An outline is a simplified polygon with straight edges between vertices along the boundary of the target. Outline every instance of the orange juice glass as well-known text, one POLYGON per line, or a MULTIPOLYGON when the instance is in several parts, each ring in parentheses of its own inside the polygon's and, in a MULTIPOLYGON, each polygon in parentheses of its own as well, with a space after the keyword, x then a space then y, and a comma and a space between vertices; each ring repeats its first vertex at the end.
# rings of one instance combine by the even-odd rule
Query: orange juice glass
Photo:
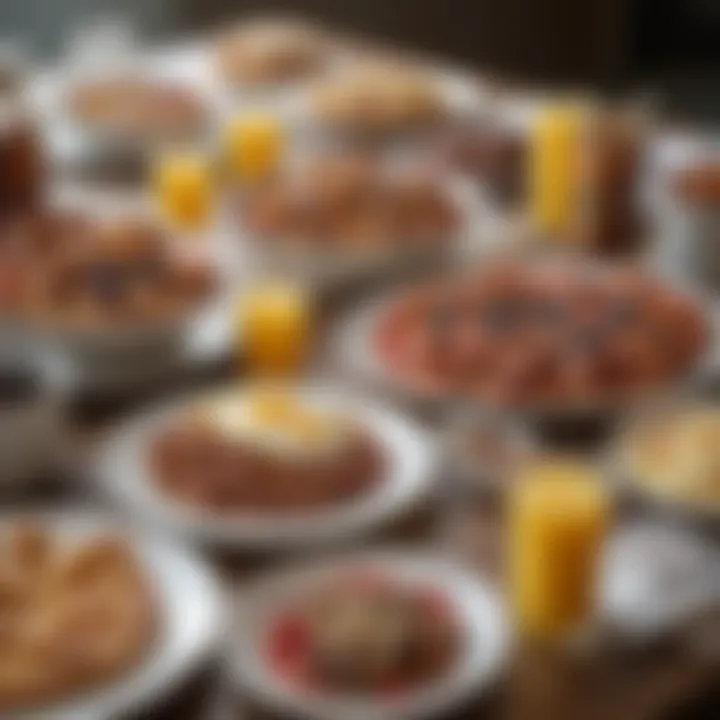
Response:
POLYGON ((214 208, 214 197, 215 193, 212 164, 209 158, 201 152, 187 151, 171 151, 159 155, 154 168, 154 188, 161 213, 170 224, 184 230, 198 230, 210 224, 214 208))
POLYGON ((564 638, 584 630, 594 617, 598 568, 609 519, 609 498, 601 480, 590 465, 565 459, 546 459, 526 468, 511 492, 509 512, 509 566, 511 595, 520 630, 524 635, 546 638, 564 638))
POLYGON ((274 172, 280 162, 283 149, 283 130, 277 118, 270 114, 253 113, 240 115, 228 123, 225 133, 225 142, 230 170, 238 180, 248 183, 256 182, 265 178, 274 172))
POLYGON ((245 352, 251 371, 259 375, 281 377, 290 375, 302 367, 308 356, 311 337, 311 302, 309 294, 300 286, 287 282, 271 281, 247 291, 238 301, 238 332, 244 342, 245 352))
POLYGON ((579 193, 579 180, 580 146, 586 114, 585 109, 578 104, 565 103, 549 106, 541 111, 534 120, 531 132, 528 169, 529 173, 528 181, 531 220, 534 227, 541 235, 552 240, 567 241, 571 235, 580 200, 579 193))

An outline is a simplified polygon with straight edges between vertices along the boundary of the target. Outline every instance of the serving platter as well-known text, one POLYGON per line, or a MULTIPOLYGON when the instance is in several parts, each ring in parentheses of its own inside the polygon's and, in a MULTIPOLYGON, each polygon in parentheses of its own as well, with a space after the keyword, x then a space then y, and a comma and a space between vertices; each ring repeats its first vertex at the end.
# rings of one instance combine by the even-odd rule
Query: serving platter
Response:
MULTIPOLYGON (((470 398, 464 393, 444 392, 438 389, 411 383, 399 373, 392 370, 379 356, 374 347, 374 338, 378 325, 390 307, 408 292, 407 288, 376 295, 363 303, 342 320, 333 337, 333 351, 340 367, 350 378, 371 390, 387 393, 404 404, 420 410, 449 410, 463 408, 468 412, 480 410, 509 412, 528 421, 544 423, 608 420, 618 416, 623 410, 631 410, 661 396, 671 388, 669 384, 620 397, 611 397, 597 401, 562 404, 528 404, 510 408, 497 407, 481 398, 470 398)), ((708 345, 686 373, 672 382, 672 389, 690 388, 716 375, 720 369, 720 313, 717 303, 713 298, 675 283, 670 286, 698 307, 707 325, 708 345)), ((536 262, 556 262, 557 253, 535 257, 536 262)), ((480 271, 484 266, 483 260, 492 261, 491 255, 481 256, 480 271)), ((529 256, 524 259, 518 258, 517 263, 531 263, 529 256)))

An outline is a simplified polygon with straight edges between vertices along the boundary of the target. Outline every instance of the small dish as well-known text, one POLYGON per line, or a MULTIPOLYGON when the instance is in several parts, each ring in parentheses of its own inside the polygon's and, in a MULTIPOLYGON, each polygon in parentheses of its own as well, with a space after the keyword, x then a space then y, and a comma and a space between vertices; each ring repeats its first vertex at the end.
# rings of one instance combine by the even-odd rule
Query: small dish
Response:
POLYGON ((442 715, 485 691, 499 674, 507 657, 510 643, 508 628, 500 600, 492 586, 441 558, 410 553, 377 551, 335 557, 304 567, 279 573, 259 582, 238 600, 236 637, 243 639, 235 643, 232 664, 238 682, 244 690, 264 706, 288 715, 297 715, 315 720, 335 720, 340 717, 356 720, 368 720, 379 718, 414 720, 442 715), (388 576, 395 586, 434 593, 447 606, 450 617, 457 627, 461 642, 444 673, 426 684, 397 693, 385 693, 369 697, 365 694, 338 694, 316 689, 303 689, 278 673, 266 654, 268 635, 278 617, 319 586, 354 573, 388 576))
POLYGON ((147 53, 135 48, 124 48, 121 57, 108 64, 103 60, 72 60, 64 66, 62 72, 55 71, 42 74, 33 80, 30 97, 39 118, 53 160, 67 167, 97 173, 101 176, 121 171, 135 177, 147 171, 147 165, 153 154, 171 145, 207 146, 221 115, 222 98, 200 63, 187 61, 188 54, 170 53, 166 57, 147 53), (105 118, 103 122, 93 122, 72 107, 73 95, 82 89, 110 87, 114 84, 123 85, 135 84, 148 99, 146 105, 150 106, 158 100, 147 91, 154 86, 173 103, 180 102, 189 120, 180 124, 171 114, 163 120, 173 131, 150 126, 143 132, 141 127, 123 128, 105 118))
MULTIPOLYGON (((339 413, 357 422, 379 446, 385 458, 381 475, 368 491, 349 501, 336 502, 325 507, 297 509, 278 514, 258 509, 223 513, 175 499, 159 486, 151 468, 153 441, 180 416, 211 398, 207 393, 177 401, 130 419, 112 432, 96 453, 93 469, 104 490, 123 508, 171 530, 207 543, 238 549, 257 550, 288 550, 358 537, 390 523, 426 499, 436 478, 438 460, 435 447, 427 433, 406 418, 385 407, 337 389, 306 386, 300 390, 301 397, 315 406, 339 413)), ((240 397, 247 389, 235 388, 240 397)))
POLYGON ((708 610, 715 608, 720 601, 720 555, 712 542, 693 532, 661 523, 635 522, 621 528, 613 535, 606 550, 600 590, 601 596, 600 606, 603 619, 628 639, 637 642, 652 641, 686 627, 708 610))
POLYGON ((720 519, 720 473, 716 472, 718 440, 720 430, 720 411, 713 401, 693 398, 689 396, 673 396, 641 409, 630 418, 620 430, 610 451, 608 464, 611 477, 627 492, 673 514, 690 519, 712 523, 720 519))

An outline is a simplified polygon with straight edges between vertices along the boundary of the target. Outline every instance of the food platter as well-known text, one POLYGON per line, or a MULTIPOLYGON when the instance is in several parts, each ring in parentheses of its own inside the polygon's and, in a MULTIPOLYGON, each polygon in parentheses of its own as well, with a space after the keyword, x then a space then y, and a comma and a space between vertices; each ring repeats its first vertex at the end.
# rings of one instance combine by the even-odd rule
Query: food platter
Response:
MULTIPOLYGON (((374 340, 383 319, 391 307, 408 294, 406 290, 390 292, 367 301, 346 319, 335 335, 335 354, 344 369, 355 379, 373 388, 392 392, 394 396, 415 406, 451 409, 465 408, 470 411, 479 408, 502 410, 509 409, 480 397, 470 399, 467 393, 442 392, 436 387, 410 382, 401 373, 393 372, 374 348, 374 340)), ((635 407, 663 394, 671 385, 665 385, 617 397, 607 396, 589 401, 554 403, 530 403, 511 409, 523 418, 542 421, 602 418, 610 418, 621 410, 635 407)), ((689 386, 713 373, 717 360, 717 343, 718 315, 714 301, 705 296, 680 287, 679 294, 698 309, 707 324, 708 344, 684 374, 675 380, 672 387, 689 386)), ((552 265, 558 260, 554 254, 547 258, 536 258, 536 264, 547 261, 552 265)), ((593 268, 596 264, 583 261, 583 265, 593 268)), ((485 272, 481 266, 480 277, 485 272)))
POLYGON ((331 720, 340 716, 360 720, 381 716, 389 718, 424 718, 438 716, 490 687, 503 665, 509 648, 510 637, 499 600, 492 585, 465 572, 440 557, 395 551, 344 555, 320 561, 312 566, 279 573, 259 582, 240 598, 237 619, 238 632, 249 634, 250 641, 236 645, 233 667, 239 684, 266 707, 319 720, 331 720), (267 632, 269 621, 280 608, 304 589, 355 566, 384 569, 399 580, 411 583, 427 583, 428 579, 452 599, 452 611, 463 628, 465 642, 457 658, 445 676, 430 686, 395 698, 366 699, 360 698, 329 698, 318 692, 299 693, 285 686, 269 669, 263 656, 262 644, 267 632))
POLYGON ((116 532, 130 543, 150 578, 158 607, 160 627, 158 636, 144 660, 117 681, 52 706, 13 713, 17 720, 41 716, 54 720, 69 720, 73 718, 111 718, 122 712, 140 709, 155 701, 197 670, 216 648, 223 623, 225 608, 215 576, 191 551, 174 546, 136 529, 132 533, 103 516, 82 510, 4 512, 0 523, 4 527, 7 522, 30 521, 52 529, 65 538, 89 538, 109 532, 116 532))
POLYGON ((179 401, 132 418, 114 431, 98 451, 93 469, 103 490, 127 511, 189 538, 230 548, 254 550, 291 549, 350 539, 388 524, 427 499, 436 477, 438 459, 432 440, 418 425, 392 410, 337 389, 309 387, 307 395, 330 408, 343 407, 369 429, 387 454, 387 467, 378 486, 358 500, 321 510, 276 516, 253 513, 224 517, 187 507, 162 495, 154 485, 147 466, 149 444, 155 433, 184 407, 188 408, 188 401, 179 401))

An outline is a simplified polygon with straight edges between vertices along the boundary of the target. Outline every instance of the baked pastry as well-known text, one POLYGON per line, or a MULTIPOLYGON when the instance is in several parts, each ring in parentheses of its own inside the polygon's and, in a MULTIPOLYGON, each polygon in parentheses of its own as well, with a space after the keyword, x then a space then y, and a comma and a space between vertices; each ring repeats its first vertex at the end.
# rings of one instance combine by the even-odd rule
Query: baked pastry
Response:
POLYGON ((242 219, 247 228, 265 242, 286 246, 358 252, 373 250, 387 250, 441 242, 453 236, 459 222, 457 209, 438 180, 413 171, 391 172, 379 163, 361 155, 323 157, 295 170, 289 170, 241 199, 242 219))
POLYGON ((302 24, 269 22, 244 24, 223 34, 216 40, 215 61, 220 76, 229 84, 259 86, 297 80, 321 68, 325 53, 324 38, 320 32, 302 24))
POLYGON ((652 491, 682 502, 720 508, 720 409, 713 407, 693 407, 679 410, 669 415, 652 419, 646 425, 636 428, 625 441, 626 458, 630 466, 630 474, 639 482, 652 491))
POLYGON ((322 124, 335 129, 373 133, 382 133, 409 130, 432 125, 443 119, 447 111, 443 97, 433 78, 420 70, 389 64, 371 64, 327 80, 315 89, 312 99, 314 114, 322 124))
POLYGON ((709 330, 697 306, 689 299, 635 270, 593 267, 572 263, 551 262, 534 265, 498 265, 478 274, 455 279, 407 293, 391 304, 376 326, 372 341, 380 360, 400 382, 425 392, 473 394, 490 403, 523 407, 605 403, 676 380, 691 367, 707 344, 709 330))
POLYGON ((439 591, 429 588, 410 586, 379 573, 368 571, 352 573, 327 581, 273 622, 270 633, 268 652, 270 664, 287 681, 325 693, 385 696, 409 691, 438 680, 451 665, 460 645, 459 634, 449 604, 439 591))
POLYGON ((44 704, 112 680, 139 662, 150 647, 156 628, 154 600, 143 572, 129 547, 121 540, 111 535, 69 540, 39 525, 18 523, 1 531, 2 559, 0 571, 0 712, 9 712, 30 704, 44 704))
POLYGON ((117 138, 133 140, 183 140, 197 136, 205 127, 208 117, 207 109, 201 99, 191 88, 164 80, 128 76, 94 81, 79 85, 71 91, 67 102, 70 115, 86 128, 117 138))
POLYGON ((221 513, 254 512, 279 513, 326 508, 334 504, 349 501, 370 490, 380 479, 384 465, 383 451, 363 427, 339 413, 315 408, 285 392, 259 390, 249 395, 221 397, 192 408, 162 430, 153 441, 149 461, 153 477, 165 492, 182 502, 221 513))
POLYGON ((214 274, 208 265, 180 257, 160 230, 145 220, 129 218, 116 221, 99 221, 79 215, 47 212, 12 224, 0 233, 0 307, 5 313, 58 326, 97 329, 157 322, 176 317, 201 304, 214 288, 214 274))

